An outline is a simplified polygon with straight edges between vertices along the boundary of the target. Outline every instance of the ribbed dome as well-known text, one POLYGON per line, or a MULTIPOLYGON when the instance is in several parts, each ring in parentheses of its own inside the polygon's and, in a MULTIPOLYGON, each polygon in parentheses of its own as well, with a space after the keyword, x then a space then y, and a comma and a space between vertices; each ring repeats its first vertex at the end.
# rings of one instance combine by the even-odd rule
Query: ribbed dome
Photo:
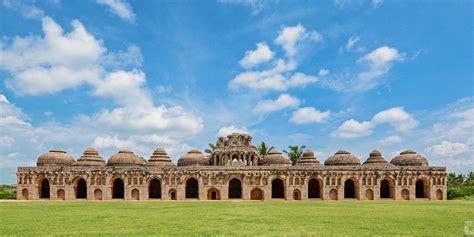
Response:
POLYGON ((274 150, 272 150, 259 161, 259 165, 264 166, 290 166, 292 163, 290 159, 282 155, 282 153, 278 151, 274 150))
POLYGON ((419 154, 411 150, 407 150, 402 152, 399 155, 392 159, 390 163, 395 165, 398 166, 425 166, 423 167, 429 166, 428 159, 419 154))
POLYGON ((37 166, 45 166, 64 165, 72 165, 75 161, 72 156, 71 156, 64 151, 60 149, 52 149, 50 151, 39 156, 37 160, 37 166))
POLYGON ((324 163, 324 165, 329 166, 343 166, 360 165, 360 160, 355 156, 348 152, 344 150, 340 150, 337 152, 332 156, 327 159, 324 163))
POLYGON ((122 150, 117 153, 111 156, 108 160, 107 165, 110 166, 117 166, 136 165, 144 165, 145 161, 141 158, 136 155, 131 151, 126 150, 122 150))
POLYGON ((388 163, 389 162, 385 160, 381 152, 377 150, 373 150, 369 155, 369 158, 365 161, 363 165, 366 166, 393 166, 392 164, 388 163))
POLYGON ((147 163, 147 165, 152 166, 174 166, 170 158, 167 154, 165 150, 161 148, 157 148, 153 153, 153 154, 150 158, 147 163))
POLYGON ((99 156, 98 151, 94 148, 87 148, 84 152, 83 154, 77 161, 74 165, 87 166, 105 166, 105 161, 99 156))
POLYGON ((309 150, 305 150, 307 151, 304 151, 302 158, 300 159, 296 165, 299 166, 320 166, 320 163, 316 158, 313 151, 309 150))
POLYGON ((203 154, 200 151, 196 150, 192 150, 178 159, 178 166, 205 166, 209 165, 209 160, 205 158, 203 154))

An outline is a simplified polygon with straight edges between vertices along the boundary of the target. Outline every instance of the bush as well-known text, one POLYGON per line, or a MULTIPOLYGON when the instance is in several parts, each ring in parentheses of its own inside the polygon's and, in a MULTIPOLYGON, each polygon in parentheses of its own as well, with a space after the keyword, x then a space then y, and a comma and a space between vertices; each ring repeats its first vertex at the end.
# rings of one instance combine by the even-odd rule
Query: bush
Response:
POLYGON ((1 187, 0 188, 0 199, 16 199, 16 189, 14 187, 10 186, 3 186, 1 187))

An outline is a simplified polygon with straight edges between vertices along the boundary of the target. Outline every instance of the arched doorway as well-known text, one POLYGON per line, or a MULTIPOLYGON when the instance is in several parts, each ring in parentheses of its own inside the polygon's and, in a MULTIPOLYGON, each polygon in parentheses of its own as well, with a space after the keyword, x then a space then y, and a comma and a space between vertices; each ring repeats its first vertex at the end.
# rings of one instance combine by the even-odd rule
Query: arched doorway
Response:
POLYGON ((301 192, 297 189, 295 189, 293 193, 293 199, 296 200, 301 200, 301 192))
POLYGON ((22 192, 22 199, 24 200, 28 200, 28 189, 23 189, 22 192))
POLYGON ((392 180, 390 179, 384 179, 381 181, 380 190, 380 198, 385 199, 392 198, 394 197, 393 192, 394 194, 393 188, 394 190, 394 185, 392 180))
POLYGON ((122 179, 118 178, 117 178, 113 181, 112 194, 113 194, 112 197, 114 199, 123 199, 124 197, 124 183, 122 179))
POLYGON ((78 180, 76 188, 76 198, 79 199, 87 199, 87 185, 85 180, 81 178, 81 179, 78 180))
POLYGON ((351 179, 349 179, 345 181, 344 186, 344 198, 350 198, 348 199, 356 198, 356 189, 354 181, 351 179))
POLYGON ((169 192, 170 201, 171 200, 177 200, 176 190, 175 189, 171 189, 169 192))
POLYGON ((65 200, 65 191, 62 189, 58 189, 57 192, 57 198, 61 200, 65 200))
POLYGON ((258 188, 255 188, 251 190, 251 200, 263 200, 263 194, 262 190, 258 188))
POLYGON ((443 193, 441 189, 438 189, 436 192, 436 199, 439 200, 443 200, 443 193))
POLYGON ((50 187, 49 182, 46 178, 41 181, 41 184, 39 188, 40 194, 40 198, 43 199, 49 199, 50 197, 50 187))
POLYGON ((137 189, 133 189, 131 195, 132 193, 132 198, 133 200, 137 200, 141 199, 139 197, 139 190, 137 189))
POLYGON ((229 181, 228 194, 228 198, 233 199, 238 199, 242 198, 242 187, 240 179, 234 178, 229 181))
POLYGON ((100 189, 96 189, 94 192, 94 196, 95 200, 102 200, 102 191, 100 189))
POLYGON ((219 190, 216 189, 216 188, 212 188, 208 190, 207 199, 210 200, 220 200, 220 195, 219 190))
POLYGON ((415 191, 416 198, 428 198, 429 196, 429 185, 427 180, 423 179, 419 179, 418 181, 417 179, 415 186, 416 186, 416 190, 415 191))
POLYGON ((308 198, 320 198, 320 183, 318 179, 314 178, 310 180, 308 184, 308 198))
POLYGON ((338 200, 338 194, 336 189, 331 189, 329 193, 330 200, 338 200))
POLYGON ((161 181, 156 178, 155 178, 151 180, 149 186, 149 198, 152 199, 161 199, 161 181))
POLYGON ((367 189, 366 192, 366 199, 369 200, 374 200, 374 195, 372 189, 367 189))
POLYGON ((277 178, 272 181, 272 198, 275 199, 281 199, 285 198, 284 188, 284 184, 282 180, 277 178))
POLYGON ((187 198, 194 199, 198 199, 199 197, 199 191, 198 182, 196 179, 192 178, 191 178, 186 181, 186 188, 185 197, 187 198))
POLYGON ((409 190, 407 189, 403 189, 401 192, 401 197, 402 195, 403 200, 409 200, 410 198, 409 194, 409 190))

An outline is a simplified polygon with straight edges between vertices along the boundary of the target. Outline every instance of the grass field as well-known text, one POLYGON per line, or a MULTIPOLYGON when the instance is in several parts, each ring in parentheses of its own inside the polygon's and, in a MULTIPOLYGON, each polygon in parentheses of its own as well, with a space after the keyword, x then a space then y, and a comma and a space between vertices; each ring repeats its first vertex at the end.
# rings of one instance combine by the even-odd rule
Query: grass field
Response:
POLYGON ((241 235, 250 236, 263 235, 280 236, 347 235, 412 235, 463 236, 464 221, 474 221, 474 201, 383 201, 379 202, 353 201, 340 201, 336 202, 326 201, 246 202, 217 202, 203 201, 169 202, 46 202, 0 202, 0 235, 40 236, 49 235, 80 236, 89 235, 138 236, 148 235, 215 236, 241 235))

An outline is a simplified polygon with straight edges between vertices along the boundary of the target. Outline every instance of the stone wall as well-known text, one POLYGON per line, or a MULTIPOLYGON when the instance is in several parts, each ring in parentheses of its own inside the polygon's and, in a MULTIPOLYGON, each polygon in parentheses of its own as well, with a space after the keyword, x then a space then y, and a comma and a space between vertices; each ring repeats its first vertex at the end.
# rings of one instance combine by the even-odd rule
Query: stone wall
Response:
MULTIPOLYGON (((122 180, 124 184, 123 193, 125 200, 149 200, 149 190, 151 180, 155 179, 159 180, 161 191, 161 200, 171 200, 174 192, 177 201, 186 199, 187 180, 196 179, 198 184, 198 200, 205 200, 213 198, 224 200, 229 199, 229 183, 233 178, 241 182, 241 199, 250 200, 253 192, 254 198, 259 198, 259 189, 263 200, 277 199, 272 197, 272 187, 277 189, 278 178, 283 184, 282 190, 274 189, 273 194, 283 191, 283 199, 290 200, 298 199, 305 200, 309 199, 309 191, 313 190, 311 200, 342 200, 347 199, 370 200, 381 200, 381 191, 388 195, 388 199, 403 200, 415 200, 418 188, 419 198, 434 200, 447 200, 447 178, 446 167, 402 167, 388 168, 384 167, 344 166, 318 166, 312 167, 292 166, 288 167, 268 166, 207 166, 173 167, 126 166, 116 167, 106 166, 102 167, 72 166, 52 166, 48 167, 19 167, 17 174, 17 199, 39 200, 46 181, 49 185, 49 199, 56 200, 77 200, 78 191, 78 183, 82 178, 85 182, 87 200, 113 200, 114 182, 122 180), (308 185, 312 179, 318 180, 312 182, 311 190, 308 185), (354 198, 344 196, 353 192, 354 198), (319 188, 319 192, 314 191, 319 188)), ((236 191, 234 184, 232 191, 236 191)))

